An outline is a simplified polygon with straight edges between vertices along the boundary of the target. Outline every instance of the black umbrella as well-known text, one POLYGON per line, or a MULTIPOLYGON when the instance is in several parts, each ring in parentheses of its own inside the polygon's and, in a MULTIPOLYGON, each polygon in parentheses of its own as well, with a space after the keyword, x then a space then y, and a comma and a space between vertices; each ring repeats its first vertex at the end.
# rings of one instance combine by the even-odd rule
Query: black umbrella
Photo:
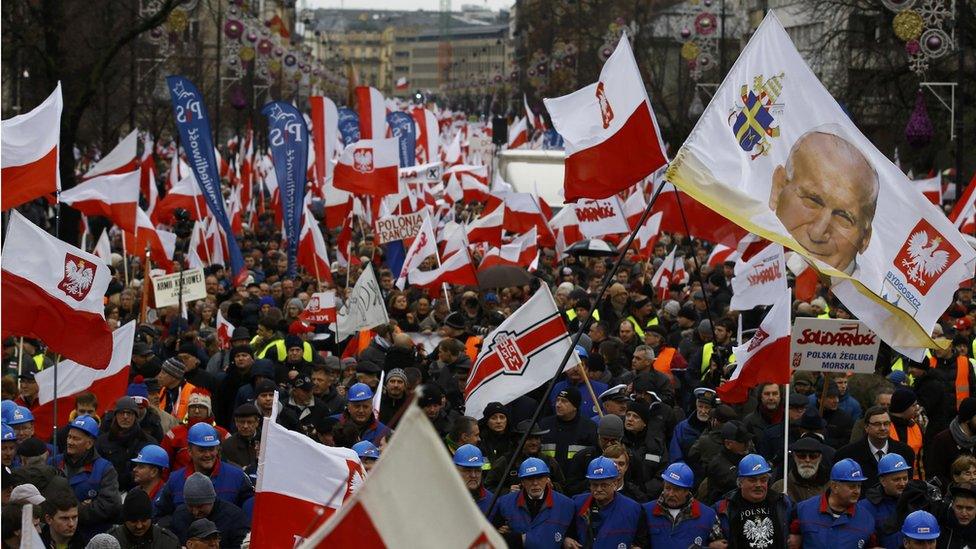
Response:
POLYGON ((599 257, 605 257, 614 256, 618 253, 616 249, 603 240, 599 239, 584 239, 572 244, 566 251, 567 254, 578 256, 599 257))
POLYGON ((515 286, 521 286, 529 284, 532 278, 524 267, 509 265, 494 265, 478 270, 477 277, 480 288, 503 288, 515 286))

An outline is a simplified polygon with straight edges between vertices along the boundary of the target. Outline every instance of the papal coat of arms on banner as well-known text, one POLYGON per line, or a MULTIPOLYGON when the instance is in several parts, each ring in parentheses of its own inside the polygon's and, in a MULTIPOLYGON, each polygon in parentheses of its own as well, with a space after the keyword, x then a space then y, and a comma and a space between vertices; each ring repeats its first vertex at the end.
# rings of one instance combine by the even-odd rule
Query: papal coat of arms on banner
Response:
POLYGON ((763 75, 756 76, 751 89, 746 85, 742 85, 740 89, 741 103, 737 103, 728 120, 739 146, 751 155, 752 160, 767 154, 772 146, 769 139, 779 137, 780 133, 775 116, 782 112, 783 105, 775 103, 781 92, 784 72, 763 81, 763 75))

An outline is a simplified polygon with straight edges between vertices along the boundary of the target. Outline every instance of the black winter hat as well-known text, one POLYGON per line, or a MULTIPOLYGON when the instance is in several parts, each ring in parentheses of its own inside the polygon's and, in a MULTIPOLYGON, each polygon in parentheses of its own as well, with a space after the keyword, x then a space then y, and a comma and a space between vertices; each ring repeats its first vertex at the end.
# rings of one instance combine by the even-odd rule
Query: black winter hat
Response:
POLYGON ((152 514, 152 506, 148 494, 140 488, 135 488, 129 492, 126 496, 122 506, 122 519, 125 521, 137 521, 151 518, 152 514))
POLYGON ((486 419, 491 418, 494 414, 499 413, 504 414, 506 418, 510 418, 510 414, 508 410, 504 405, 499 402, 491 402, 486 405, 482 416, 486 419))
POLYGON ((901 413, 907 410, 917 401, 917 397, 911 389, 904 387, 899 387, 892 396, 891 402, 888 410, 892 413, 901 413))
POLYGON ((628 401, 627 411, 632 412, 641 417, 645 424, 649 423, 651 415, 651 410, 647 405, 640 401, 628 401))
POLYGON ((567 386, 558 393, 557 398, 561 397, 567 400, 578 410, 581 405, 582 397, 580 391, 575 387, 571 386, 567 386))

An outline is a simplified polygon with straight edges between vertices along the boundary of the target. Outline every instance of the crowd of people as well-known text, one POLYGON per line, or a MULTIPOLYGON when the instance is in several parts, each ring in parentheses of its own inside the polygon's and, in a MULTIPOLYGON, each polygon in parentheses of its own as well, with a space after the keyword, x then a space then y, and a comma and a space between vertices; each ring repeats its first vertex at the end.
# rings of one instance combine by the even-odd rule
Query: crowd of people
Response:
MULTIPOLYGON (((755 327, 765 310, 729 311, 733 263, 706 264, 712 244, 680 234, 663 234, 649 258, 627 249, 602 299, 601 286, 618 258, 560 255, 545 247, 528 284, 505 287, 397 288, 383 248, 363 223, 352 232, 353 262, 333 268, 332 279, 341 303, 365 269, 374 269, 390 320, 338 343, 328 326, 311 326, 298 318, 313 294, 328 286, 310 272, 288 277, 288 261, 273 214, 267 213, 239 239, 247 270, 245 282, 235 287, 227 268, 214 264, 205 269, 206 296, 183 311, 171 306, 144 313, 140 258, 117 255, 104 313, 112 327, 138 321, 126 393, 107 403, 91 392, 75 394, 70 418, 51 439, 35 437, 35 413, 40 405, 35 375, 58 360, 39 340, 10 338, 3 342, 3 544, 14 548, 27 533, 21 529, 21 506, 34 504, 35 525, 46 547, 238 547, 246 544, 251 523, 262 422, 279 398, 278 423, 325 445, 353 448, 369 472, 394 433, 405 405, 419 405, 441 437, 474 501, 512 547, 728 547, 733 548, 976 547, 976 410, 973 330, 976 308, 970 288, 959 289, 937 328, 948 349, 931 351, 922 362, 911 361, 883 344, 874 374, 832 375, 796 371, 788 386, 759 382, 745 403, 723 403, 716 390, 733 370, 738 321, 755 327), (550 289, 570 335, 583 330, 575 350, 581 364, 566 371, 549 394, 541 387, 508 403, 491 402, 479 419, 465 414, 465 384, 485 337, 545 285, 550 289), (675 245, 690 277, 660 293, 650 277, 675 245), (236 327, 223 346, 216 326, 218 313, 236 327), (544 410, 538 423, 531 420, 538 405, 544 410)), ((850 312, 821 285, 813 299, 793 302, 793 317, 851 318, 850 312)), ((456 220, 475 219, 481 204, 455 203, 456 220)), ((177 244, 177 262, 187 249, 183 237, 177 244)))

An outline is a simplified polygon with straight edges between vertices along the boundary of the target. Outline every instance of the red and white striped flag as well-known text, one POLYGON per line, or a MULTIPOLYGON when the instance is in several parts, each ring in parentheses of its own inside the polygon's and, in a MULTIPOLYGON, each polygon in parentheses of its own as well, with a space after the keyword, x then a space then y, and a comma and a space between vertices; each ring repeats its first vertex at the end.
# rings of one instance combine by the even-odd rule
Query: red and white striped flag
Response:
POLYGON ((144 141, 143 154, 140 163, 140 190, 147 202, 146 212, 152 218, 158 199, 159 192, 156 179, 156 167, 155 160, 153 156, 153 141, 150 135, 146 134, 144 141))
POLYGON ((67 358, 97 369, 107 368, 112 355, 112 333, 104 318, 103 298, 111 278, 107 265, 96 256, 61 241, 47 233, 29 221, 18 212, 11 211, 2 252, 2 293, 0 297, 0 320, 3 334, 41 339, 51 350, 67 358))
POLYGON ((360 126, 360 140, 382 139, 387 137, 386 107, 384 95, 378 90, 370 86, 357 86, 355 92, 357 100, 360 126))
POLYGON ((508 149, 516 149, 524 145, 528 142, 528 130, 526 124, 526 118, 522 117, 517 118, 509 129, 508 141, 507 145, 508 149))
POLYGON ((99 257, 107 264, 111 264, 111 245, 108 233, 108 229, 102 230, 102 232, 93 249, 93 254, 99 257))
POLYGON ((231 344, 231 338, 236 327, 228 321, 226 319, 219 308, 218 309, 216 319, 216 326, 218 341, 221 349, 229 349, 231 344))
MULTIPOLYGON (((523 93, 523 102, 525 111, 526 119, 527 124, 529 128, 536 129, 541 129, 535 114, 530 107, 528 103, 527 96, 523 93)), ((540 119, 542 117, 537 117, 540 119)))
POLYGON ((923 195, 931 202, 935 205, 941 207, 943 196, 942 179, 941 174, 937 174, 935 177, 913 181, 914 184, 923 195))
POLYGON ((324 238, 318 225, 310 211, 306 208, 304 213, 303 222, 297 256, 298 264, 304 268, 306 272, 315 276, 317 280, 325 280, 332 284, 333 282, 330 263, 324 238))
POLYGON ((186 175, 168 190, 167 195, 157 203, 152 220, 157 223, 166 222, 172 220, 175 210, 180 208, 185 209, 193 220, 202 220, 209 215, 205 197, 191 172, 187 170, 186 175))
POLYGON ((976 231, 976 173, 967 186, 962 196, 957 202, 950 214, 949 218, 960 232, 971 235, 976 231))
POLYGON ((82 180, 88 180, 100 176, 115 174, 120 174, 133 171, 138 167, 137 151, 138 139, 138 130, 134 129, 107 154, 94 164, 82 178, 82 180))
POLYGON ((399 193, 399 162, 398 139, 377 138, 379 139, 362 139, 346 146, 335 168, 333 178, 335 187, 352 193, 381 196, 399 193))
POLYGON ((339 134, 338 125, 338 111, 334 102, 329 98, 322 96, 311 96, 309 100, 311 109, 312 135, 315 155, 314 164, 317 186, 323 190, 327 181, 332 178, 334 166, 332 160, 336 153, 336 145, 339 134))
POLYGON ((409 274, 409 280, 412 286, 440 288, 443 283, 472 286, 478 286, 476 270, 466 249, 460 249, 443 260, 440 266, 434 269, 427 271, 412 270, 409 274))
POLYGON ((176 242, 176 235, 171 232, 156 228, 143 210, 137 208, 136 219, 136 233, 126 233, 125 246, 127 254, 142 257, 148 245, 150 252, 150 258, 158 265, 168 271, 172 269, 176 242))
POLYGON ((422 223, 407 252, 400 272, 395 284, 399 289, 403 290, 409 274, 418 268, 424 260, 432 255, 437 256, 437 240, 433 233, 433 229, 429 216, 425 215, 422 223))
POLYGON ((29 112, 3 121, 0 125, 0 209, 7 210, 39 197, 54 193, 61 188, 59 168, 61 114, 63 105, 60 81, 52 94, 42 103, 29 112))
POLYGON ((425 163, 436 162, 440 160, 440 134, 436 116, 430 110, 420 107, 416 107, 411 113, 418 127, 418 131, 416 139, 417 159, 417 163, 425 163))
POLYGON ((61 201, 66 204, 89 216, 105 216, 125 231, 134 232, 139 198, 140 170, 125 173, 96 176, 61 193, 61 201))
POLYGON ((750 340, 734 348, 733 353, 736 358, 737 365, 729 380, 718 386, 717 393, 723 402, 734 404, 745 402, 748 397, 749 389, 764 380, 779 384, 789 383, 790 375, 791 293, 787 290, 780 293, 776 298, 772 308, 768 311, 759 328, 750 340))
POLYGON ((683 281, 687 275, 685 270, 683 257, 676 257, 677 246, 674 246, 652 277, 651 282, 651 286, 659 291, 659 295, 663 298, 666 294, 672 283, 683 281))

